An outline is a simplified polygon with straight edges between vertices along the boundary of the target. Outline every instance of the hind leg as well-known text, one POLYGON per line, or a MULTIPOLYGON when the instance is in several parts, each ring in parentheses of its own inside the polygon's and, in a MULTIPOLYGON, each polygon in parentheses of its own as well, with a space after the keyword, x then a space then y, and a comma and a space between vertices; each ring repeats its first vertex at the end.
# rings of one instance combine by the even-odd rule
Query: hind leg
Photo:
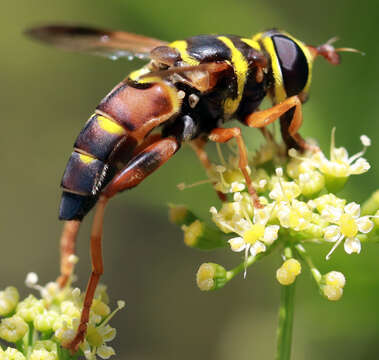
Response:
POLYGON ((62 289, 67 283, 70 277, 72 276, 74 267, 74 262, 71 256, 75 255, 76 238, 80 227, 81 221, 77 220, 71 220, 65 222, 62 232, 60 242, 60 271, 61 275, 58 277, 57 282, 62 289))
POLYGON ((75 337, 69 345, 67 346, 73 353, 77 351, 78 347, 85 337, 90 314, 90 310, 96 288, 98 284, 100 277, 103 273, 102 244, 102 239, 103 221, 105 208, 110 198, 122 191, 136 186, 173 156, 180 146, 179 142, 173 137, 168 137, 160 140, 143 149, 140 153, 130 160, 128 164, 120 171, 106 187, 101 194, 97 204, 91 232, 91 250, 92 270, 87 287, 84 303, 79 326, 75 337))

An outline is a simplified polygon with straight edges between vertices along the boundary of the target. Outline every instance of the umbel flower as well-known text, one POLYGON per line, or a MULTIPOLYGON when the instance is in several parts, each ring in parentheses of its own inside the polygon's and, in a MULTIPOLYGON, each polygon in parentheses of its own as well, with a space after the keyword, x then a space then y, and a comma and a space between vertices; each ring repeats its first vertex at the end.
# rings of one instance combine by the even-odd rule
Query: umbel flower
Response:
POLYGON ((116 312, 125 306, 124 301, 118 301, 116 309, 112 311, 109 306, 109 299, 105 285, 99 285, 96 290, 95 298, 91 307, 89 323, 85 339, 76 354, 72 354, 64 348, 73 338, 79 323, 83 302, 83 295, 78 288, 73 289, 69 283, 61 290, 56 282, 50 282, 44 286, 38 285, 38 276, 34 273, 28 273, 25 284, 39 292, 39 298, 31 294, 21 301, 17 288, 9 287, 0 292, 0 338, 14 345, 4 350, 0 347, 0 360, 64 360, 84 358, 90 360, 94 360, 98 358, 107 359, 116 354, 115 350, 107 344, 116 337, 116 329, 110 326, 109 322, 116 312))
POLYGON ((288 156, 283 156, 282 146, 270 141, 250 158, 248 169, 263 208, 254 208, 244 177, 238 166, 238 151, 232 150, 232 154, 226 162, 218 149, 221 164, 214 163, 209 173, 210 181, 216 190, 225 194, 226 200, 219 207, 214 205, 210 207, 211 219, 216 228, 208 224, 184 206, 171 206, 170 215, 176 224, 181 225, 184 232, 187 245, 206 250, 223 247, 234 252, 244 252, 243 261, 228 271, 222 266, 211 262, 202 264, 197 273, 197 284, 201 290, 206 291, 218 289, 224 286, 237 274, 243 271, 246 276, 247 268, 276 249, 280 249, 284 262, 276 272, 276 278, 281 285, 288 286, 294 283, 304 269, 308 268, 322 295, 328 300, 335 301, 341 298, 345 282, 344 274, 333 270, 323 276, 316 268, 306 249, 311 244, 325 245, 333 243, 332 248, 324 251, 327 260, 342 242, 347 254, 360 253, 363 242, 378 240, 379 195, 374 194, 363 206, 337 196, 350 176, 363 174, 370 169, 369 163, 363 156, 371 141, 365 134, 360 137, 364 149, 351 157, 345 147, 335 147, 335 129, 333 129, 329 158, 320 150, 302 153, 290 148, 288 156), (187 241, 190 236, 191 244, 187 241), (194 231, 195 228, 203 231, 194 231))

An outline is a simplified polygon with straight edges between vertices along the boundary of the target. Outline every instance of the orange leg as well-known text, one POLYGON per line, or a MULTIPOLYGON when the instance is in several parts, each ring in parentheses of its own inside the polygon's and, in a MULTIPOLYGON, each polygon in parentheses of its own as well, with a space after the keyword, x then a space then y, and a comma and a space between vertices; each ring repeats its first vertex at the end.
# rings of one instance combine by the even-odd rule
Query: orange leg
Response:
POLYGON ((109 199, 118 193, 122 191, 136 186, 173 156, 178 149, 180 145, 175 138, 170 137, 159 140, 147 147, 134 157, 129 162, 113 179, 102 192, 97 204, 91 232, 91 248, 92 270, 86 292, 79 326, 75 338, 67 346, 73 354, 77 351, 78 347, 85 337, 91 307, 95 292, 99 279, 103 272, 102 245, 102 238, 103 222, 105 207, 109 199))
POLYGON ((102 243, 102 234, 103 222, 105 207, 108 201, 108 198, 102 195, 99 199, 97 203, 95 214, 92 226, 90 242, 92 269, 86 292, 79 326, 75 337, 69 345, 68 348, 74 353, 76 352, 79 345, 84 339, 90 314, 90 310, 94 296, 100 277, 103 273, 102 243))
POLYGON ((70 256, 75 254, 76 239, 80 226, 81 222, 78 220, 73 220, 69 221, 65 221, 60 241, 60 250, 61 254, 60 267, 61 276, 56 280, 62 289, 67 283, 73 272, 74 264, 70 258, 70 256))
POLYGON ((236 127, 234 128, 226 128, 228 129, 220 128, 216 128, 210 133, 209 138, 212 141, 220 143, 224 143, 228 141, 233 138, 236 138, 239 151, 239 166, 245 178, 248 190, 252 198, 255 208, 261 208, 262 206, 260 203, 259 198, 252 184, 252 182, 247 170, 248 163, 246 147, 243 140, 240 129, 236 127))
POLYGON ((279 118, 290 110, 294 108, 293 114, 288 126, 281 131, 287 132, 292 138, 301 150, 309 149, 313 149, 313 147, 308 145, 298 132, 301 126, 302 122, 302 104, 300 98, 297 96, 293 96, 288 98, 283 102, 265 110, 255 112, 247 116, 245 120, 245 124, 250 127, 262 128, 270 124, 279 118))
MULTIPOLYGON (((209 170, 210 172, 211 164, 207 154, 205 150, 204 149, 206 142, 207 141, 201 138, 200 138, 194 140, 190 142, 190 144, 192 148, 195 152, 198 158, 208 174, 209 170)), ((225 194, 219 191, 216 191, 217 195, 222 202, 225 202, 227 198, 225 194)))

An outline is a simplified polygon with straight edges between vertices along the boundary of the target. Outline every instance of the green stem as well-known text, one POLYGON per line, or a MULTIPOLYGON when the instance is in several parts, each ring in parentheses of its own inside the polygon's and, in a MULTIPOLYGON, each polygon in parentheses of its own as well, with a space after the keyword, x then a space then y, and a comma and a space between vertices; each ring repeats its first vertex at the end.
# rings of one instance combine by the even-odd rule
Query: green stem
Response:
POLYGON ((281 296, 279 312, 279 321, 277 335, 277 350, 275 360, 290 360, 292 340, 292 333, 294 310, 294 303, 295 283, 287 286, 281 286, 281 296))
POLYGON ((297 244, 296 246, 295 244, 295 249, 299 257, 306 263, 310 270, 312 275, 318 286, 320 285, 321 277, 322 277, 319 271, 314 265, 311 258, 310 258, 305 249, 301 244, 297 244))
POLYGON ((275 242, 267 248, 265 252, 260 253, 255 256, 250 256, 243 262, 234 268, 227 271, 226 278, 226 282, 230 281, 233 278, 238 274, 242 272, 246 269, 252 265, 257 261, 271 253, 276 246, 278 242, 275 242))

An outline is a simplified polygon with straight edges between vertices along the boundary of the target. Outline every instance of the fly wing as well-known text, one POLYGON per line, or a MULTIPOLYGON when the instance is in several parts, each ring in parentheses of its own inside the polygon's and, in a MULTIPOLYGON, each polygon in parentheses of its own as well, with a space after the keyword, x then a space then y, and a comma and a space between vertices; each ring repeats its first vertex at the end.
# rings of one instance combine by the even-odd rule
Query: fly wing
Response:
POLYGON ((32 28, 26 31, 26 34, 37 40, 65 50, 87 53, 100 56, 104 56, 114 60, 121 58, 126 58, 131 61, 134 58, 149 59, 150 51, 156 47, 167 45, 167 42, 160 40, 131 33, 93 28, 84 26, 68 25, 49 25, 45 26, 32 28))

